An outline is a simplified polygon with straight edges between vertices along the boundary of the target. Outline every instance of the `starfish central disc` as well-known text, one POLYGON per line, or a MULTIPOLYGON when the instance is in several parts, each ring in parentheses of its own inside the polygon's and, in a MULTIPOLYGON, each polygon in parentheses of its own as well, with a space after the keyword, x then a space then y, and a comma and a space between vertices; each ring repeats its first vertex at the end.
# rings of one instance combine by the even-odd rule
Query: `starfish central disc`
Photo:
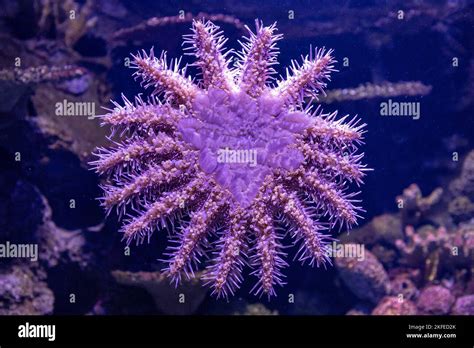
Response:
POLYGON ((266 176, 272 173, 275 168, 290 170, 298 169, 305 157, 294 146, 296 138, 308 125, 310 120, 303 112, 288 112, 283 109, 281 104, 278 100, 267 93, 257 98, 253 98, 242 92, 227 92, 223 90, 211 88, 206 92, 201 92, 196 98, 193 105, 194 116, 181 120, 178 127, 184 140, 199 151, 199 164, 202 170, 209 175, 213 175, 216 182, 230 191, 235 199, 244 207, 251 204, 266 176))

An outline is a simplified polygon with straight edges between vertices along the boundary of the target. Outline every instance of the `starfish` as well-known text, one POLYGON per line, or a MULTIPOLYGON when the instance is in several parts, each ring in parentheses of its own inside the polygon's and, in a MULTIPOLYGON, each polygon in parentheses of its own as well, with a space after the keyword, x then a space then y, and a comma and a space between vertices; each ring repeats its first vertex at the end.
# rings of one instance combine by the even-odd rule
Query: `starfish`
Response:
POLYGON ((186 75, 186 68, 180 68, 180 58, 169 62, 165 52, 156 58, 152 50, 133 55, 134 76, 146 88, 153 87, 152 96, 145 102, 140 95, 132 102, 123 96, 124 106, 114 101, 114 108, 101 118, 123 139, 110 149, 100 148, 94 166, 96 171, 106 177, 102 204, 109 211, 116 206, 120 215, 128 213, 121 231, 128 244, 149 239, 155 230, 170 229, 171 243, 167 250, 164 271, 176 285, 184 277, 195 277, 197 270, 205 269, 198 274, 219 298, 233 295, 243 282, 244 267, 249 266, 257 280, 251 292, 256 295, 276 295, 275 287, 285 285, 282 269, 288 266, 285 245, 291 238, 298 248, 294 258, 318 266, 330 262, 328 250, 331 240, 328 231, 336 226, 349 228, 356 223, 362 208, 357 206, 356 193, 347 191, 351 183, 361 184, 367 168, 360 162, 364 154, 357 152, 365 131, 357 118, 338 117, 336 112, 325 114, 319 107, 313 110, 312 103, 326 86, 334 67, 333 51, 322 48, 313 50, 299 62, 293 61, 286 78, 275 79, 278 50, 277 43, 283 36, 276 33, 276 25, 266 26, 256 20, 256 33, 250 31, 239 53, 224 49, 226 40, 217 26, 208 21, 196 20, 192 26, 192 34, 184 36, 185 50, 197 60, 192 65, 199 69, 200 77, 197 81, 186 75))

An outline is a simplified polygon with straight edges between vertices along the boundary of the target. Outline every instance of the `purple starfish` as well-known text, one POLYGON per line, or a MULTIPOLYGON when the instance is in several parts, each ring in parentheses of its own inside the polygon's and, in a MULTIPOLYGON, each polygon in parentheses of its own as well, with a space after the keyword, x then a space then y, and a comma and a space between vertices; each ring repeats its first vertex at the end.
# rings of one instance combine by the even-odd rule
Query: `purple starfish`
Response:
POLYGON ((361 183, 366 169, 360 162, 364 154, 357 154, 357 146, 362 142, 363 126, 354 118, 346 123, 347 116, 336 120, 337 113, 324 114, 318 109, 311 111, 312 101, 325 86, 334 63, 331 50, 317 49, 304 58, 302 63, 293 62, 286 79, 275 80, 273 66, 278 63, 276 42, 283 36, 275 34, 275 25, 265 27, 257 21, 256 33, 251 32, 231 69, 231 50, 224 53, 225 38, 212 22, 194 21, 191 35, 184 38, 203 76, 196 85, 179 66, 179 59, 168 64, 165 53, 158 58, 151 52, 134 55, 135 75, 145 87, 155 87, 153 97, 146 103, 138 96, 134 104, 124 97, 124 107, 114 102, 115 108, 102 117, 105 122, 127 139, 110 149, 99 149, 99 159, 93 163, 97 172, 107 176, 103 205, 109 210, 116 206, 122 214, 128 206, 132 212, 122 229, 128 243, 148 240, 154 230, 168 226, 177 220, 181 227, 172 230, 173 246, 169 247, 166 272, 177 285, 182 276, 193 277, 202 260, 209 260, 202 277, 218 297, 233 294, 243 281, 243 267, 249 264, 258 280, 252 292, 257 295, 275 295, 274 285, 284 285, 281 269, 287 266, 283 243, 286 230, 301 245, 295 257, 300 261, 318 265, 329 261, 328 242, 332 239, 324 233, 336 225, 349 227, 355 223, 361 208, 354 205, 356 193, 346 193, 350 182, 361 183))

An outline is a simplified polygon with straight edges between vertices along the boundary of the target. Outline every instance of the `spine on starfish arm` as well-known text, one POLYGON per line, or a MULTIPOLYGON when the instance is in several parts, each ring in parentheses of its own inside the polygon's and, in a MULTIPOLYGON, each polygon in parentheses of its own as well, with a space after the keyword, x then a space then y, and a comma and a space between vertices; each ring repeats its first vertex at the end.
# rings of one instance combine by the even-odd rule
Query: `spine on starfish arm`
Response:
POLYGON ((163 94, 166 100, 174 101, 178 104, 184 104, 186 107, 191 108, 192 102, 198 91, 198 89, 190 78, 185 77, 186 68, 180 69, 180 59, 173 60, 168 64, 165 51, 161 54, 160 58, 156 58, 152 48, 148 54, 143 50, 135 55, 132 55, 133 59, 132 68, 138 69, 134 74, 134 77, 142 79, 142 83, 146 89, 151 86, 155 87, 153 95, 163 94))
POLYGON ((316 49, 313 51, 311 48, 309 56, 304 57, 302 63, 298 63, 297 61, 293 60, 290 70, 287 69, 287 78, 279 82, 274 92, 283 100, 286 105, 291 105, 295 103, 302 102, 304 97, 317 98, 317 93, 323 93, 326 86, 326 81, 330 81, 330 72, 335 71, 334 66, 335 61, 332 56, 333 50, 327 50, 324 48, 316 49))

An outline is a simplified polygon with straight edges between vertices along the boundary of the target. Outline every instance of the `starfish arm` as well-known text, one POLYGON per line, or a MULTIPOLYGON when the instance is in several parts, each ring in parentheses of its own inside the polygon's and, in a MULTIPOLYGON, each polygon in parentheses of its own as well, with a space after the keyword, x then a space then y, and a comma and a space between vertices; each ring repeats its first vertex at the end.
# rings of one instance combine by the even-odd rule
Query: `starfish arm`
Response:
POLYGON ((310 51, 310 55, 305 57, 302 63, 292 62, 291 72, 287 70, 287 78, 280 81, 274 91, 283 101, 288 106, 302 101, 304 97, 316 97, 319 92, 323 91, 326 86, 325 80, 330 80, 330 72, 334 71, 334 65, 335 61, 332 56, 332 50, 326 51, 323 47, 322 49, 315 49, 315 57, 313 57, 313 51, 310 51))
POLYGON ((125 164, 129 164, 138 160, 143 161, 151 157, 157 157, 174 153, 181 153, 185 150, 180 144, 167 135, 160 132, 154 136, 151 136, 145 139, 139 138, 120 145, 116 148, 108 149, 98 148, 99 152, 96 154, 99 158, 97 160, 90 163, 99 174, 102 174, 116 170, 122 170, 125 164))
POLYGON ((281 269, 289 265, 281 258, 287 255, 281 251, 282 247, 280 241, 281 237, 276 231, 273 225, 273 218, 265 204, 260 204, 255 207, 252 226, 256 236, 256 241, 254 250, 252 250, 251 265, 257 269, 251 273, 260 278, 251 291, 254 295, 267 294, 268 297, 275 295, 274 285, 284 285, 281 269))
POLYGON ((348 115, 336 120, 337 116, 337 111, 330 114, 323 115, 321 114, 317 115, 317 110, 310 126, 305 129, 305 137, 313 140, 318 140, 323 143, 332 142, 343 144, 354 143, 355 145, 362 143, 366 124, 360 124, 358 118, 354 117, 346 123, 348 115))
POLYGON ((209 191, 203 178, 201 177, 196 177, 182 188, 180 191, 173 191, 166 194, 156 201, 145 206, 142 214, 137 217, 133 217, 121 228, 125 239, 129 245, 134 238, 139 243, 146 237, 150 238, 153 231, 157 224, 161 222, 162 226, 165 225, 165 218, 172 218, 175 213, 194 203, 207 192, 209 191))
POLYGON ((155 57, 152 48, 148 54, 144 51, 133 56, 132 67, 136 69, 134 76, 142 80, 142 84, 147 88, 151 86, 155 87, 153 94, 164 94, 165 99, 172 101, 176 104, 184 105, 189 108, 192 108, 192 102, 199 90, 197 86, 193 83, 191 79, 185 77, 185 69, 179 69, 180 60, 175 60, 168 64, 167 60, 166 53, 162 53, 159 59, 155 57))
POLYGON ((188 45, 186 49, 194 51, 191 54, 195 56, 197 60, 193 65, 197 66, 201 69, 203 87, 206 89, 212 87, 230 91, 234 88, 232 73, 228 67, 230 62, 226 57, 229 52, 223 53, 225 43, 227 41, 219 30, 219 27, 210 22, 205 22, 202 20, 194 20, 192 30, 194 34, 186 35, 184 43, 188 45))
POLYGON ((248 219, 242 210, 238 208, 230 211, 229 216, 230 221, 228 229, 224 231, 217 243, 217 256, 208 267, 203 278, 206 282, 206 285, 210 285, 213 289, 213 293, 220 297, 227 297, 234 294, 239 287, 242 281, 242 270, 246 263, 247 231, 248 219))
POLYGON ((182 114, 168 104, 161 104, 156 98, 150 98, 149 103, 145 103, 140 97, 135 97, 135 103, 131 102, 122 94, 124 105, 121 105, 113 100, 114 109, 107 109, 108 113, 100 116, 104 126, 106 124, 111 125, 114 130, 117 129, 125 130, 134 127, 142 127, 146 129, 152 128, 156 131, 174 131, 178 122, 182 117, 182 114))
POLYGON ((282 35, 277 35, 273 33, 277 30, 275 24, 264 28, 261 22, 256 21, 256 33, 254 33, 246 26, 249 33, 249 37, 245 38, 245 42, 240 42, 242 50, 238 55, 239 59, 237 63, 238 80, 238 84, 241 90, 247 92, 250 96, 255 97, 259 96, 265 89, 267 82, 272 79, 272 75, 276 73, 272 66, 278 64, 277 59, 278 50, 275 43, 282 38, 282 35))
POLYGON ((296 255, 299 261, 303 262, 309 259, 312 266, 315 262, 317 266, 330 262, 327 253, 327 246, 329 238, 320 232, 325 229, 311 218, 311 213, 309 213, 295 193, 289 192, 281 185, 277 185, 273 191, 272 201, 275 206, 282 210, 283 214, 295 228, 292 234, 297 241, 302 240, 301 246, 296 255))
POLYGON ((189 225, 178 234, 175 246, 169 247, 167 255, 171 257, 168 261, 168 265, 164 270, 167 275, 171 278, 173 283, 178 284, 181 279, 183 271, 188 278, 193 277, 195 269, 199 262, 199 258, 203 257, 205 250, 202 248, 208 244, 207 237, 212 227, 220 215, 226 209, 227 205, 225 194, 222 190, 215 188, 209 195, 200 210, 192 213, 189 225))
POLYGON ((355 181, 359 186, 363 181, 365 174, 364 172, 368 170, 365 165, 361 164, 360 161, 364 155, 363 153, 355 155, 343 156, 335 152, 324 149, 318 148, 316 144, 300 143, 298 148, 304 156, 307 162, 310 166, 314 166, 321 169, 325 173, 327 173, 334 178, 334 176, 339 176, 345 179, 349 180, 349 182, 355 181))
POLYGON ((318 208, 323 208, 329 217, 331 221, 343 223, 350 227, 356 223, 359 217, 358 212, 362 209, 352 204, 358 201, 351 199, 358 194, 358 192, 346 194, 334 183, 323 179, 321 175, 317 170, 312 170, 314 171, 300 172, 298 176, 298 185, 304 190, 312 196, 318 208))
POLYGON ((149 168, 137 176, 133 176, 131 180, 119 185, 108 185, 104 187, 105 195, 102 204, 106 209, 110 209, 114 206, 125 206, 140 195, 144 195, 150 189, 172 184, 174 182, 183 181, 187 178, 191 177, 195 170, 193 164, 187 160, 167 160, 158 165, 149 168))

